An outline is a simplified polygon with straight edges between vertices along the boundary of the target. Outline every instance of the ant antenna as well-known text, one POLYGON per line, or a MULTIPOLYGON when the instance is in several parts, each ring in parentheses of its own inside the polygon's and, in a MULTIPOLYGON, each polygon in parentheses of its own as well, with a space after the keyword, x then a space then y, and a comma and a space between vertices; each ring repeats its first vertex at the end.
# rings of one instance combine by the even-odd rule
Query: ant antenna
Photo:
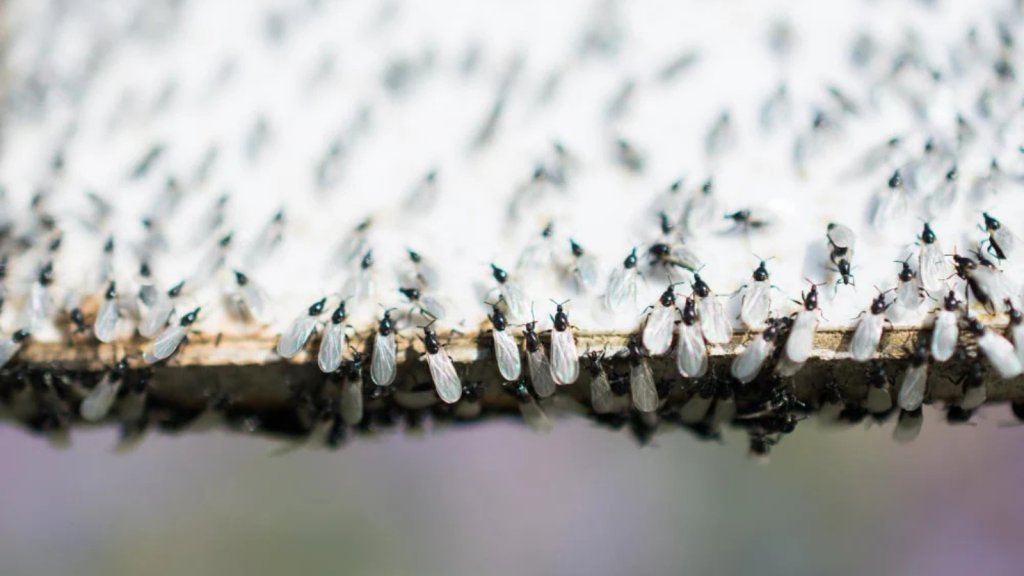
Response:
POLYGON ((504 295, 500 295, 497 301, 493 303, 489 302, 486 300, 483 301, 483 303, 489 306, 493 307, 498 305, 505 301, 504 295))

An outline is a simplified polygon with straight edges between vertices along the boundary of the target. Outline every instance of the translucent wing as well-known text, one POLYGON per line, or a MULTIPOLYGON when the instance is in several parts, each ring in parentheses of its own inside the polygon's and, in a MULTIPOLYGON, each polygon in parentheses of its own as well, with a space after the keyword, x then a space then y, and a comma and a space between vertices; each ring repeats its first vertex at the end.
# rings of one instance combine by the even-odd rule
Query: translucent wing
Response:
POLYGON ((803 310, 797 314, 796 318, 785 346, 786 357, 793 362, 800 364, 806 362, 813 348, 813 340, 817 326, 817 318, 814 312, 803 310))
POLYGON ((165 329, 150 345, 143 355, 144 361, 149 364, 155 363, 165 359, 173 355, 186 336, 187 328, 179 325, 173 325, 165 329))
POLYGON ((1004 226, 992 233, 992 238, 1007 259, 1012 261, 1017 255, 1021 242, 1019 238, 1009 230, 1004 226))
POLYGON ((1001 312, 1006 310, 1005 300, 1018 301, 1013 296, 1013 290, 1010 285, 1008 280, 1002 271, 988 268, 983 266, 980 266, 970 272, 971 277, 975 282, 980 290, 986 295, 997 312, 1001 312))
POLYGON ((520 255, 515 266, 518 273, 528 273, 547 270, 554 259, 554 254, 551 239, 545 237, 529 243, 520 255))
POLYGON ((108 374, 96 385, 82 401, 79 411, 82 418, 91 422, 95 422, 104 419, 107 415, 116 398, 121 385, 121 379, 111 379, 108 374))
POLYGON ((10 337, 0 341, 0 367, 5 366, 16 353, 20 347, 20 344, 15 342, 10 337))
POLYGON ((376 293, 377 286, 375 276, 372 270, 362 270, 349 277, 345 283, 342 292, 346 299, 352 302, 361 302, 365 300, 372 301, 376 293))
POLYGON ((450 357, 442 350, 436 354, 427 354, 428 365, 438 394, 444 403, 453 404, 461 398, 462 392, 461 382, 450 357))
POLYGON ((912 312, 918 310, 924 302, 924 296, 921 291, 921 286, 918 282, 917 277, 913 280, 908 282, 900 282, 897 292, 896 299, 896 304, 903 307, 907 311, 912 312))
POLYGON ((389 386, 394 381, 397 369, 396 364, 396 344, 394 334, 383 335, 378 332, 375 337, 372 354, 370 375, 373 382, 379 386, 389 386))
POLYGON ((354 426, 358 424, 362 421, 364 413, 362 389, 360 380, 346 380, 341 384, 340 401, 340 411, 342 419, 347 426, 354 426))
POLYGON ((553 379, 551 373, 551 367, 544 349, 541 347, 534 352, 528 352, 528 361, 531 380, 534 392, 539 398, 545 398, 550 396, 556 392, 556 384, 553 379))
POLYGON ((959 333, 956 314, 950 311, 942 310, 937 314, 933 329, 930 345, 931 356, 938 362, 944 362, 950 359, 954 354, 959 333))
POLYGON ((440 299, 425 294, 419 299, 419 304, 423 311, 425 312, 434 319, 441 320, 445 318, 447 313, 447 309, 440 299))
MULTIPOLYGON (((1024 324, 1013 326, 1011 326, 1011 335, 1015 350, 1019 360, 1024 364, 1024 324)), ((2 366, 1 362, 0 366, 2 366)))
POLYGON ((957 178, 947 178, 937 186, 924 200, 923 205, 927 219, 934 220, 949 212, 950 208, 955 205, 958 192, 957 178))
POLYGON ((870 211, 870 224, 876 230, 884 232, 902 221, 908 211, 907 200, 904 193, 897 189, 887 188, 878 192, 872 200, 870 211))
POLYGON ((596 259, 592 256, 585 254, 576 259, 574 271, 574 276, 576 280, 578 289, 584 292, 588 292, 594 290, 597 286, 599 279, 599 270, 596 259))
POLYGON ((707 351, 699 324, 689 325, 682 323, 679 328, 679 340, 677 344, 677 369, 682 376, 688 378, 698 378, 706 374, 708 363, 707 351))
POLYGON ((671 256, 674 264, 692 271, 699 270, 702 266, 702 262, 697 253, 685 246, 676 246, 671 249, 671 256))
POLYGON ((104 298, 100 306, 94 325, 94 334, 100 342, 107 343, 113 341, 116 335, 116 329, 119 318, 117 298, 104 298))
POLYGON ((531 316, 530 307, 530 302, 524 291, 516 283, 509 282, 500 285, 499 290, 504 300, 508 314, 510 322, 518 324, 529 321, 531 316))
POLYGON ((979 348, 992 366, 999 374, 1002 379, 1014 378, 1024 372, 1024 368, 1009 341, 999 334, 990 329, 986 329, 984 333, 979 337, 977 343, 979 348))
POLYGON ((531 396, 527 396, 519 400, 519 409, 525 423, 532 429, 539 432, 550 432, 553 427, 549 418, 537 402, 531 396))
POLYGON ((978 408, 986 402, 987 398, 987 388, 983 383, 982 385, 968 388, 964 393, 963 398, 960 403, 960 407, 966 410, 973 410, 978 408))
POLYGON ((771 300, 770 293, 770 285, 766 282, 755 282, 749 286, 744 294, 742 301, 740 317, 744 324, 751 328, 760 328, 764 326, 770 313, 771 300))
POLYGON ((910 366, 905 373, 898 395, 898 403, 901 409, 907 411, 913 411, 918 409, 922 405, 927 389, 928 364, 924 363, 918 366, 910 366))
POLYGON ((884 324, 884 318, 883 314, 872 314, 869 312, 862 316, 855 330, 851 343, 850 351, 853 358, 858 361, 863 362, 872 358, 877 350, 881 337, 884 324))
POLYGON ((272 314, 270 311, 269 297, 265 291, 253 281, 250 279, 245 285, 239 287, 239 291, 243 305, 247 314, 260 323, 269 323, 272 319, 272 314))
POLYGON ((631 366, 630 377, 630 382, 633 405, 638 411, 648 413, 654 412, 658 409, 659 398, 652 372, 648 364, 644 359, 631 366))
POLYGON ((415 267, 416 277, 423 285, 436 288, 440 284, 439 279, 439 275, 434 266, 425 260, 421 260, 415 267))
POLYGON ((140 304, 141 299, 129 292, 119 292, 116 298, 117 306, 121 318, 126 318, 136 323, 142 319, 140 304))
POLYGON ((715 194, 711 192, 711 188, 706 186, 700 193, 691 194, 686 202, 681 220, 682 227, 687 235, 691 235, 713 223, 718 222, 720 217, 718 203, 715 194))
POLYGON ((736 403, 733 397, 731 396, 725 398, 720 398, 715 402, 711 417, 711 424, 716 427, 732 421, 736 415, 736 403))
POLYGON ((613 272, 609 278, 608 287, 604 300, 606 308, 615 313, 637 309, 639 274, 635 269, 628 269, 620 265, 613 272))
POLYGON ((551 334, 551 374, 555 382, 560 385, 572 384, 577 380, 579 372, 579 363, 574 336, 570 330, 559 331, 554 329, 551 334))
POLYGON ((865 407, 871 414, 883 414, 892 409, 893 403, 891 395, 888 388, 880 388, 873 386, 869 386, 867 397, 865 403, 865 407))
POLYGON ((771 353, 772 347, 770 343, 764 340, 762 336, 759 335, 752 340, 747 348, 737 355, 730 367, 730 371, 733 377, 740 381, 742 384, 746 384, 754 380, 759 373, 767 356, 771 353))
POLYGON ((919 276, 922 286, 926 292, 934 297, 944 294, 947 289, 946 280, 953 275, 952 267, 943 253, 939 244, 937 242, 930 244, 922 244, 919 256, 919 276))
POLYGON ((590 389, 591 405, 594 411, 599 414, 606 414, 614 411, 616 402, 606 374, 603 370, 591 379, 590 389))
POLYGON ((850 228, 844 225, 836 223, 830 223, 827 228, 827 236, 831 244, 837 248, 846 249, 848 256, 855 246, 855 234, 850 228))
POLYGON ((159 296, 159 291, 154 284, 147 284, 140 285, 137 295, 138 301, 145 306, 150 307, 156 302, 159 296))
POLYGON ((692 425, 701 422, 705 417, 714 399, 714 394, 706 397, 698 393, 691 397, 680 409, 680 419, 682 423, 692 425))
POLYGON ((726 344, 730 342, 733 330, 722 303, 716 295, 710 295, 706 298, 701 298, 697 304, 701 328, 708 343, 715 344, 726 344))
POLYGON ((791 377, 798 373, 800 369, 802 369, 804 362, 798 362, 791 359, 786 355, 782 355, 776 364, 775 369, 775 373, 780 376, 786 378, 791 377))
POLYGON ((46 286, 38 282, 34 282, 31 286, 27 322, 33 330, 40 328, 46 321, 50 314, 51 302, 50 296, 46 286))
POLYGON ((174 304, 170 297, 164 293, 159 293, 156 300, 143 317, 138 329, 140 334, 146 338, 153 338, 163 330, 171 316, 174 308, 174 304))
POLYGON ((318 356, 318 365, 321 371, 325 373, 330 373, 336 371, 340 366, 343 360, 343 353, 346 341, 345 326, 340 323, 335 323, 331 322, 328 326, 321 341, 318 356))
POLYGON ((277 354, 283 358, 291 358, 301 351, 309 339, 317 323, 317 319, 304 312, 293 321, 289 328, 280 338, 277 345, 277 354))
POLYGON ((901 411, 898 421, 893 433, 893 439, 899 443, 908 443, 917 438, 920 433, 923 422, 923 414, 920 410, 908 412, 901 411))
POLYGON ((521 373, 521 360, 518 348, 513 337, 509 331, 505 330, 493 330, 492 332, 498 369, 505 381, 514 381, 518 379, 521 373))
POLYGON ((675 307, 668 307, 657 304, 648 315, 642 336, 642 343, 652 356, 662 355, 668 351, 671 345, 674 326, 675 307))

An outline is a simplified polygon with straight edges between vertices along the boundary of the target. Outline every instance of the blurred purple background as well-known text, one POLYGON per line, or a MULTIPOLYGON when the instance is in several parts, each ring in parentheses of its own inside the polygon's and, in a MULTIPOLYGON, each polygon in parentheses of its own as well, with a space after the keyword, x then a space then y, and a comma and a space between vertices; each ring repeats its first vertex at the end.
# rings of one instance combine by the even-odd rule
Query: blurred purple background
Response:
POLYGON ((733 431, 722 444, 701 443, 680 432, 660 435, 653 447, 639 448, 627 435, 600 430, 583 421, 559 420, 552 435, 538 435, 510 422, 352 442, 340 451, 297 451, 279 455, 274 441, 218 433, 177 437, 150 435, 135 452, 113 455, 114 431, 76 432, 70 450, 54 450, 43 440, 7 426, 0 434, 0 447, 8 464, 0 472, 0 574, 280 574, 294 571, 357 574, 644 574, 753 572, 764 574, 1020 574, 1024 510, 1017 492, 1024 478, 1019 441, 1024 429, 1000 426, 1011 418, 1005 405, 983 410, 978 426, 948 426, 930 410, 920 439, 908 446, 891 442, 891 425, 837 432, 807 422, 775 450, 767 467, 747 459, 745 437, 733 431))

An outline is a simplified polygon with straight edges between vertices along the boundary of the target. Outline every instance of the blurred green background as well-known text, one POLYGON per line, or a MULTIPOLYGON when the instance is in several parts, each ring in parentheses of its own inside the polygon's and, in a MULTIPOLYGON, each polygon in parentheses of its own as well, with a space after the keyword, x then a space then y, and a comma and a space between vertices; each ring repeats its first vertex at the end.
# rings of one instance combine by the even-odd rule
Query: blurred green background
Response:
POLYGON ((291 572, 357 574, 729 574, 1021 574, 1024 507, 1018 494, 1024 475, 1019 442, 1024 429, 1004 426, 1012 420, 1006 405, 982 410, 978 426, 949 426, 930 410, 920 439, 906 447, 891 442, 891 425, 836 431, 807 422, 776 449, 768 466, 746 458, 746 437, 732 431, 723 444, 703 443, 679 431, 658 436, 654 446, 641 448, 626 434, 606 431, 581 420, 558 420, 553 434, 535 434, 512 422, 351 442, 339 451, 297 451, 280 455, 275 441, 218 433, 173 437, 153 434, 131 454, 112 454, 117 435, 111 431, 76 432, 71 450, 54 450, 43 440, 7 426, 0 433, 0 447, 7 463, 0 471, 0 574, 282 574, 291 572))

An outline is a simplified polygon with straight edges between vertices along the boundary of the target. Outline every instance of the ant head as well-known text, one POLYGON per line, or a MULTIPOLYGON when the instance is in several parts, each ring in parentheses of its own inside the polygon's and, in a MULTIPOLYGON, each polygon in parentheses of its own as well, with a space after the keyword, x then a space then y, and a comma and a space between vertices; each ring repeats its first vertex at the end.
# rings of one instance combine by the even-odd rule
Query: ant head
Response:
POLYGON ((642 346, 640 336, 637 334, 630 334, 628 341, 627 348, 631 354, 642 355, 642 346))
POLYGON ((636 268, 637 262, 637 247, 632 247, 631 251, 623 261, 623 266, 628 269, 636 268))
POLYGON ((710 289, 699 273, 703 266, 697 271, 693 273, 693 280, 691 283, 691 288, 693 292, 702 297, 704 297, 710 294, 710 289))
POLYGON ((936 236, 934 232, 930 226, 930 223, 926 221, 923 221, 923 229, 920 235, 921 241, 926 244, 933 244, 936 240, 936 236))
POLYGON ((586 350, 585 356, 592 364, 596 364, 602 361, 606 355, 607 349, 607 345, 599 351, 595 350, 586 350))
POLYGON ((671 219, 666 212, 660 211, 658 214, 660 228, 663 234, 667 235, 674 229, 675 225, 671 221, 671 219))
POLYGON ((508 273, 503 269, 499 267, 493 263, 491 263, 490 266, 492 270, 492 276, 497 282, 501 284, 505 283, 508 279, 508 273))
POLYGON ((895 260, 894 262, 902 265, 902 268, 898 275, 899 279, 903 282, 911 282, 914 278, 915 274, 909 263, 911 256, 909 256, 903 260, 895 260))
POLYGON ((766 266, 768 259, 763 259, 759 257, 759 264, 754 271, 752 276, 755 281, 763 282, 768 280, 770 276, 766 266))
POLYGON ((883 291, 877 287, 875 288, 878 294, 872 302, 870 310, 872 314, 880 314, 888 309, 889 306, 886 302, 885 294, 893 289, 883 291))
POLYGON ((185 285, 185 281, 183 280, 172 286, 168 291, 168 295, 172 298, 174 298, 181 294, 185 285))
POLYGON ((332 315, 332 322, 336 324, 343 321, 347 315, 346 310, 346 300, 341 300, 332 315))
POLYGON ((202 307, 198 307, 181 317, 180 324, 182 326, 188 326, 195 322, 202 307))
POLYGON ((1004 301, 1004 303, 1007 307, 1011 325, 1018 325, 1024 322, 1024 314, 1014 306, 1012 299, 1008 297, 1004 301))
POLYGON ((973 269, 978 265, 975 261, 968 257, 959 255, 955 250, 951 257, 955 260, 954 261, 957 268, 966 269, 973 269))
POLYGON ((541 236, 544 238, 550 238, 554 233, 554 221, 552 220, 547 222, 547 223, 544 227, 541 232, 541 236))
POLYGON ((901 187, 903 184, 903 179, 900 170, 896 169, 889 179, 888 182, 888 187, 891 189, 895 189, 901 187))
POLYGON ((414 287, 404 288, 398 288, 399 292, 403 294, 408 300, 413 301, 419 300, 421 294, 419 289, 414 287))
POLYGON ((957 296, 955 291, 951 289, 947 294, 944 299, 944 305, 947 310, 955 310, 959 303, 960 302, 957 296))
POLYGON ((983 216, 985 229, 988 231, 995 231, 1000 229, 1001 225, 1000 221, 993 217, 987 212, 983 212, 982 215, 983 216))
POLYGON ((979 336, 984 333, 985 327, 977 318, 971 317, 967 319, 967 328, 973 335, 979 336))

